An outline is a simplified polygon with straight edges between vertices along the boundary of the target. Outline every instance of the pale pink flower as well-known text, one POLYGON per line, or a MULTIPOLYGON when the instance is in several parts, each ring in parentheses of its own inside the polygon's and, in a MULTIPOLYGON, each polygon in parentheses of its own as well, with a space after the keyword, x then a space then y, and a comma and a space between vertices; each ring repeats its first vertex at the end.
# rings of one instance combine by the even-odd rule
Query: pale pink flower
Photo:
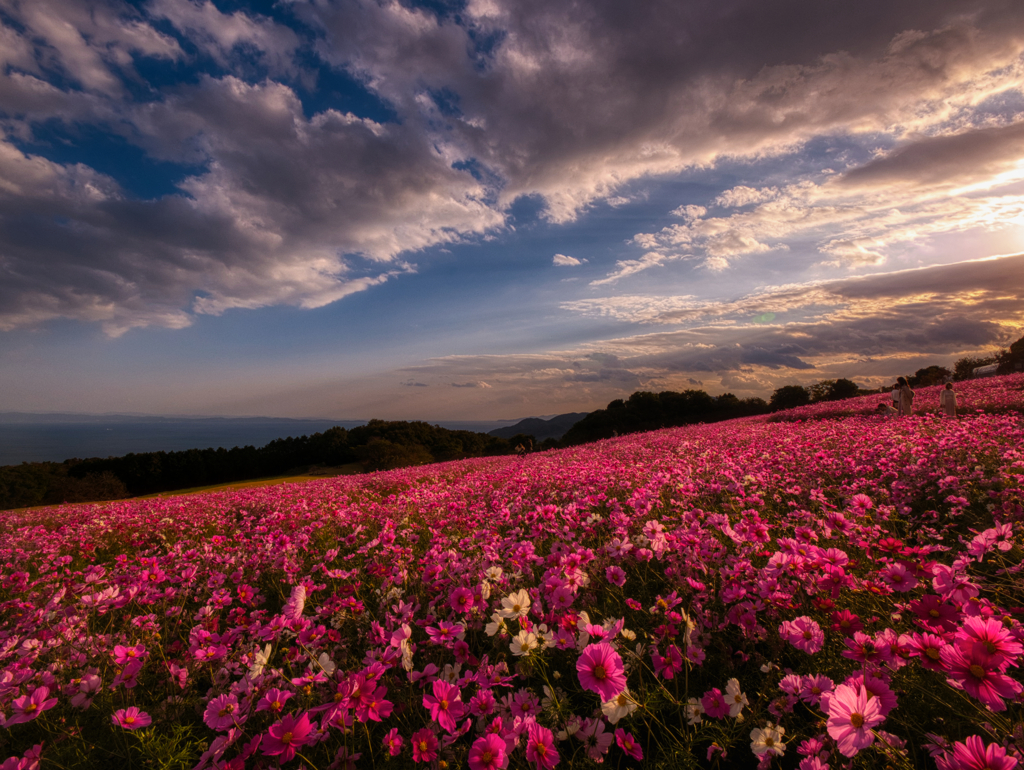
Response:
POLYGON ((857 690, 847 685, 839 685, 829 698, 827 729, 830 736, 835 740, 840 751, 844 756, 851 757, 874 742, 873 728, 885 720, 881 713, 879 698, 869 698, 866 688, 862 686, 857 690))

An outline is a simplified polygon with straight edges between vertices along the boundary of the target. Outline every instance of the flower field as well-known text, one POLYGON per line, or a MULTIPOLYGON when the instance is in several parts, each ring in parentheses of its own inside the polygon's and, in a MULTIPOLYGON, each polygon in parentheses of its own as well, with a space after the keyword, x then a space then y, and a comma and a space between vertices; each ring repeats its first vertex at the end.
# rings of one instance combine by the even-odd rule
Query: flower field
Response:
POLYGON ((1014 768, 1024 753, 1024 575, 1024 376, 972 382, 965 417, 949 420, 929 413, 895 420, 856 414, 789 422, 755 418, 641 434, 531 456, 479 459, 297 484, 190 496, 4 513, 0 519, 0 750, 4 768, 65 767, 214 768, 583 768, 603 763, 618 767, 863 767, 1014 768))

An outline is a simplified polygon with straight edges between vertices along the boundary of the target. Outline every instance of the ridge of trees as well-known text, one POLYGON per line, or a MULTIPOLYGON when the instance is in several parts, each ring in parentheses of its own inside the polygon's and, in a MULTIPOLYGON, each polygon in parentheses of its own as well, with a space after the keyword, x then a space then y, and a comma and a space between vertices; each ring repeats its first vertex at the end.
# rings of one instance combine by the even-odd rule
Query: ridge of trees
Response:
POLYGON ((0 509, 113 499, 303 472, 314 466, 336 467, 359 462, 366 472, 471 457, 510 454, 518 442, 528 440, 527 435, 505 439, 463 430, 450 430, 423 422, 370 420, 366 425, 350 429, 335 427, 314 435, 277 439, 260 448, 251 446, 166 452, 131 453, 120 457, 80 459, 0 467, 0 509))

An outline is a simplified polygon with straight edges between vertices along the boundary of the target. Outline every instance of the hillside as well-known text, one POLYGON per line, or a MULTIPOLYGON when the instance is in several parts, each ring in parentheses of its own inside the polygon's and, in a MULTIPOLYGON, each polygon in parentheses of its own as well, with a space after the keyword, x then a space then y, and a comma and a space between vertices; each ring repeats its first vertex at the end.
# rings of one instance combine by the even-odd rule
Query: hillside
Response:
POLYGON ((97 505, 66 506, 0 515, 4 625, 0 653, 7 755, 58 767, 190 767, 263 762, 328 767, 445 762, 451 767, 537 767, 586 768, 596 763, 650 767, 795 767, 799 760, 835 767, 1013 767, 1021 752, 1024 579, 1024 375, 978 382, 962 420, 927 413, 899 419, 853 414, 770 422, 765 416, 655 431, 526 456, 478 458, 288 485, 97 505))
POLYGON ((517 435, 529 435, 539 442, 549 439, 560 439, 577 422, 587 416, 588 412, 577 412, 564 414, 549 418, 526 418, 513 425, 488 431, 488 435, 506 439, 510 439, 517 435))

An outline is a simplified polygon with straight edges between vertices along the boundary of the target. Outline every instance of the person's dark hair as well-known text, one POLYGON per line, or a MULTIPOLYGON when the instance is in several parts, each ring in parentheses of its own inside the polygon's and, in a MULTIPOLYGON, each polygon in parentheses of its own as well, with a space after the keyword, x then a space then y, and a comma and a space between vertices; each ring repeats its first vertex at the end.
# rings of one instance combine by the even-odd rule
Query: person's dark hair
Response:
POLYGON ((907 385, 907 380, 903 377, 902 376, 897 378, 897 384, 901 386, 906 385, 907 385))
POLYGON ((945 388, 947 390, 953 390, 953 385, 950 381, 950 383, 946 383, 945 388))

